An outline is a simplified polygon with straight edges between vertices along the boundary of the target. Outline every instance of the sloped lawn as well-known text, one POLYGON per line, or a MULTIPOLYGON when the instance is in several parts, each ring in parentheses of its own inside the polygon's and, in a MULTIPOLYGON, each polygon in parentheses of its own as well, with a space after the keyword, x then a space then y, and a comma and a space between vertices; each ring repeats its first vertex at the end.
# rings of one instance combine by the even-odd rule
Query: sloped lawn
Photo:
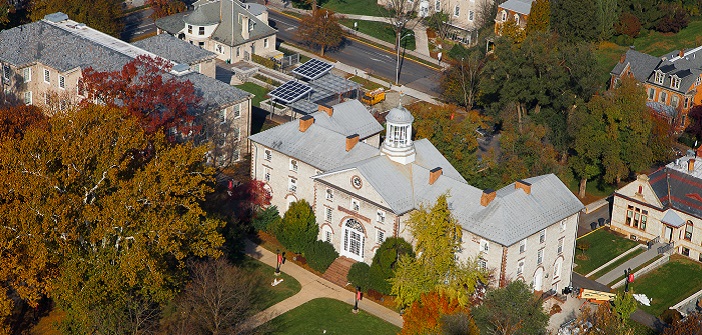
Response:
POLYGON ((578 239, 576 243, 590 243, 590 248, 586 251, 576 250, 576 257, 575 262, 578 266, 573 270, 582 275, 586 275, 601 266, 637 245, 637 242, 621 237, 611 232, 606 227, 595 231, 578 239))

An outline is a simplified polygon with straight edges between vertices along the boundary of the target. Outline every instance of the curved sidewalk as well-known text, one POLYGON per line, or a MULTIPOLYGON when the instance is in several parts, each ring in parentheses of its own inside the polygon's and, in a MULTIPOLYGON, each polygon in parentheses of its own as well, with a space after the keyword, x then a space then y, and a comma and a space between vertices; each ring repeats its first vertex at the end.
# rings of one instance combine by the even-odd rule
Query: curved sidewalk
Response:
MULTIPOLYGON (((346 290, 310 272, 291 262, 289 262, 281 266, 281 271, 295 278, 301 285, 302 289, 295 295, 253 316, 249 324, 250 327, 255 328, 294 308, 299 306, 313 299, 325 297, 335 299, 349 304, 349 309, 354 303, 354 293, 346 290)), ((369 300, 365 299, 358 303, 360 309, 401 328, 404 321, 398 313, 369 300)), ((245 251, 247 255, 260 261, 268 265, 275 267, 276 263, 276 254, 263 248, 250 241, 247 241, 245 251)))

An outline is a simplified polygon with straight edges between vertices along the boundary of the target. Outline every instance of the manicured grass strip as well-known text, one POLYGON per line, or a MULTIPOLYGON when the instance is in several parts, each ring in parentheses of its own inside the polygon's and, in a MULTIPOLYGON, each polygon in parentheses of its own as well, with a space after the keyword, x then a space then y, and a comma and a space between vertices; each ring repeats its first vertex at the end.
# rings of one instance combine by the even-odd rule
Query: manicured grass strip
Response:
POLYGON ((577 240, 577 243, 589 242, 590 248, 584 254, 589 259, 583 260, 579 259, 583 253, 579 250, 576 250, 576 258, 575 262, 578 266, 574 269, 579 274, 585 275, 637 245, 636 242, 619 236, 606 229, 599 229, 577 240))
MULTIPOLYGON (((396 35, 395 32, 390 24, 383 22, 355 20, 345 19, 340 21, 340 23, 350 28, 353 28, 354 22, 358 22, 358 31, 392 44, 395 44, 396 35)), ((402 38, 402 47, 408 50, 415 50, 415 38, 412 31, 407 29, 404 29, 401 36, 407 36, 402 38)))
POLYGON ((322 5, 323 8, 329 9, 337 13, 376 16, 383 16, 382 8, 379 6, 375 0, 330 0, 322 5))
MULTIPOLYGON (((673 305, 688 297, 702 288, 702 264, 693 261, 683 256, 673 255, 669 262, 635 280, 630 286, 636 293, 646 294, 651 300, 651 306, 640 306, 641 309, 657 316, 673 305)), ((624 291, 622 286, 618 291, 624 291)))
POLYGON ((249 82, 247 82, 241 85, 236 85, 237 88, 244 90, 255 95, 252 101, 252 106, 260 107, 260 101, 265 100, 266 94, 270 91, 267 89, 259 85, 249 82))
POLYGON ((349 78, 349 80, 353 81, 362 85, 365 89, 369 90, 373 90, 379 88, 385 88, 384 86, 372 81, 356 76, 354 76, 349 78))
POLYGON ((639 248, 622 258, 613 263, 589 277, 589 278, 594 280, 598 278, 611 271, 622 264, 629 260, 646 251, 646 249, 639 248))
POLYGON ((359 335, 366 334, 370 335, 397 334, 401 329, 363 311, 363 303, 360 304, 360 311, 357 315, 352 313, 352 306, 340 301, 326 298, 318 298, 310 301, 288 312, 281 315, 262 326, 267 334, 285 335, 312 334, 325 334, 329 335, 350 334, 359 335))
MULTIPOLYGON (((659 259, 663 257, 664 256, 660 254, 655 257, 632 270, 635 273, 640 270, 651 264, 659 259)), ((607 285, 611 287, 618 282, 624 279, 625 276, 622 273, 622 275, 612 282, 607 285)))
POLYGON ((261 311, 278 303, 298 293, 301 289, 300 283, 295 279, 287 274, 283 273, 278 277, 274 276, 275 269, 272 267, 252 258, 246 258, 243 264, 239 265, 252 271, 256 277, 260 278, 261 282, 256 293, 256 297, 254 307, 257 311, 261 311), (274 278, 282 278, 283 282, 274 287, 270 285, 274 278))

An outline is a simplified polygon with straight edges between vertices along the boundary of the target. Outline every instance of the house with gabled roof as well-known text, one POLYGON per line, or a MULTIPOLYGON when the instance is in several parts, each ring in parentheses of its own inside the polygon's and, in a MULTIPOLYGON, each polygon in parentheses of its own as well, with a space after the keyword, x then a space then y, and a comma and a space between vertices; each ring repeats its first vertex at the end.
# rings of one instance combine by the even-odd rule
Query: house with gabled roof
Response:
POLYGON ((636 180, 615 191, 613 197, 611 228, 635 240, 650 241, 665 243, 677 253, 702 262, 702 157, 702 149, 695 152, 691 151, 685 156, 676 160, 648 175, 639 175, 636 180))
POLYGON ((497 15, 495 19, 495 24, 494 31, 496 35, 500 36, 501 32, 501 26, 507 22, 514 22, 519 28, 525 29, 532 6, 535 0, 508 0, 498 5, 497 15))
POLYGON ((251 136, 252 150, 251 178, 264 181, 272 197, 271 203, 284 212, 292 202, 305 198, 312 206, 320 228, 318 239, 331 242, 341 255, 356 261, 371 263, 374 253, 386 237, 397 236, 412 242, 413 238, 406 224, 410 213, 423 205, 432 206, 440 195, 447 194, 451 212, 463 229, 462 248, 457 257, 462 260, 477 259, 480 266, 491 269, 501 284, 514 280, 523 280, 533 285, 536 291, 557 291, 570 283, 579 213, 584 206, 554 174, 545 175, 518 181, 499 190, 481 190, 470 185, 428 139, 412 140, 413 115, 401 105, 390 110, 386 118, 385 139, 381 142, 380 134, 383 128, 356 99, 329 107, 321 106, 317 112, 251 136))
POLYGON ((2 95, 0 99, 41 106, 45 111, 53 108, 64 109, 84 98, 79 87, 83 69, 90 67, 100 72, 121 70, 124 65, 140 56, 146 56, 168 60, 172 66, 171 71, 162 73, 163 78, 191 82, 201 99, 200 106, 192 112, 204 131, 200 134, 179 134, 172 128, 169 135, 184 139, 215 142, 210 158, 218 165, 228 165, 240 161, 250 148, 246 139, 250 133, 251 94, 192 69, 204 69, 212 65, 213 57, 211 53, 174 38, 152 37, 136 45, 125 42, 69 19, 67 15, 59 12, 47 15, 43 20, 0 31, 0 59, 2 95), (53 96, 58 97, 59 101, 52 101, 53 96))
POLYGON ((250 60, 253 54, 268 58, 281 54, 276 49, 276 38, 277 30, 268 25, 268 15, 267 8, 261 4, 251 3, 243 3, 238 0, 197 0, 193 5, 193 10, 168 16, 155 21, 158 34, 166 33, 207 50, 216 54, 217 58, 231 63, 235 63, 242 60, 250 60))
POLYGON ((670 125, 672 130, 676 132, 683 131, 689 123, 688 112, 693 106, 702 104, 702 90, 699 85, 702 81, 702 47, 689 50, 678 50, 670 52, 660 57, 656 57, 630 49, 622 56, 611 72, 610 87, 615 87, 624 75, 632 77, 644 85, 647 96, 647 105, 656 116, 665 119, 670 125), (700 60, 695 59, 698 54, 701 56, 700 60))

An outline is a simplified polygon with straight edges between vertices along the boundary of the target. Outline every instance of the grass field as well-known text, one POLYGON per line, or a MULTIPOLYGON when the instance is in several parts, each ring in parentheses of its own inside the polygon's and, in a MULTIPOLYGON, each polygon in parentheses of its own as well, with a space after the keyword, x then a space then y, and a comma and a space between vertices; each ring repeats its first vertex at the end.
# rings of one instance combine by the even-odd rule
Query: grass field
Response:
POLYGON ((680 255, 673 255, 669 262, 635 280, 630 286, 636 293, 646 294, 651 300, 651 306, 645 306, 641 305, 640 308, 656 316, 658 316, 671 306, 681 301, 696 292, 702 289, 702 264, 698 263, 680 255))
POLYGON ((361 302, 359 314, 352 314, 352 306, 340 301, 326 298, 312 300, 290 311, 275 318, 263 326, 267 334, 285 335, 310 334, 318 334, 337 335, 348 334, 361 335, 365 334, 372 335, 397 334, 401 329, 364 311, 361 302))
POLYGON ((256 107, 260 107, 260 102, 266 98, 266 94, 270 91, 263 87, 253 83, 247 82, 241 85, 236 85, 237 88, 244 90, 255 95, 252 101, 252 106, 256 107))
POLYGON ((647 249, 645 249, 640 248, 630 253, 613 263, 601 270, 591 276, 589 277, 594 280, 611 271, 620 265, 642 253, 647 249))
POLYGON ((362 85, 365 89, 369 90, 373 90, 379 88, 385 88, 384 86, 372 81, 356 76, 354 76, 349 78, 349 80, 353 81, 362 85))
POLYGON ((374 16, 383 16, 382 8, 378 6, 377 1, 373 0, 329 0, 322 5, 323 8, 326 8, 338 13, 363 15, 374 16))
POLYGON ((588 259, 582 260, 582 251, 576 249, 576 258, 575 262, 578 266, 574 270, 581 275, 585 275, 620 255, 621 254, 637 245, 637 243, 631 240, 619 236, 606 229, 599 229, 577 240, 577 243, 590 242, 590 248, 584 254, 588 259))
POLYGON ((240 266, 252 270, 256 277, 261 279, 261 284, 258 289, 254 306, 256 310, 261 311, 278 303, 292 296, 301 290, 301 285, 296 279, 284 273, 277 277, 274 275, 275 269, 272 267, 252 258, 246 258, 240 266), (274 287, 270 285, 274 278, 282 278, 283 282, 274 287))
MULTIPOLYGON (((392 44, 394 45, 396 36, 394 31, 391 25, 383 22, 367 21, 345 19, 340 21, 340 23, 352 29, 354 22, 358 22, 358 31, 392 44)), ((407 35, 412 33, 412 30, 404 29, 402 36, 408 36, 402 38, 402 46, 408 50, 415 50, 415 37, 412 35, 407 35)))

